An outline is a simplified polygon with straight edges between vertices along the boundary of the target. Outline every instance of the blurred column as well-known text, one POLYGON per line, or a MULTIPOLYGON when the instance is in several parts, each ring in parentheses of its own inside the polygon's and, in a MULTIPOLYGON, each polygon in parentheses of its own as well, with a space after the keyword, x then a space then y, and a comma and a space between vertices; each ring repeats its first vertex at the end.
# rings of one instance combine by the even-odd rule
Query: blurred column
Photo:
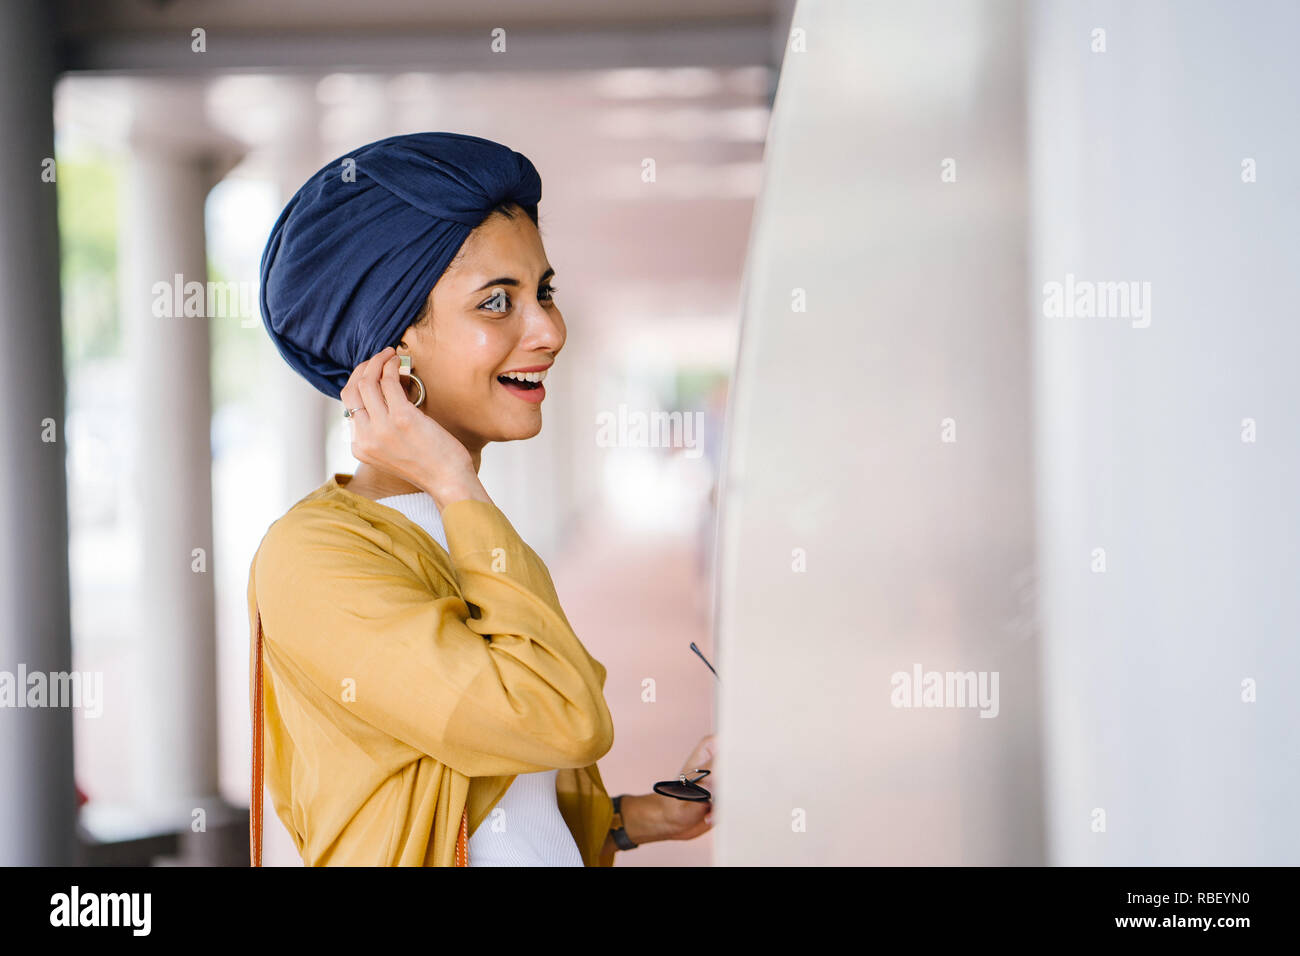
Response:
MULTIPOLYGON (((52 95, 54 34, 47 5, 34 0, 0 3, 0 130, 5 131, 0 156, 5 174, 0 177, 0 316, 4 345, 0 352, 0 427, 7 459, 0 473, 0 671, 57 672, 71 670, 64 421, 65 414, 55 182, 42 180, 43 164, 54 157, 52 95)), ((72 711, 62 708, 18 709, 0 708, 0 751, 5 765, 0 793, 0 866, 67 865, 73 863, 74 808, 72 711)))
MULTIPOLYGON (((274 431, 282 445, 282 502, 278 514, 326 481, 326 440, 330 414, 343 412, 341 404, 326 397, 282 360, 271 363, 275 406, 272 412, 279 422, 274 431)), ((270 145, 276 180, 281 194, 281 206, 285 205, 312 174, 330 158, 322 155, 316 87, 318 81, 313 77, 285 77, 276 81, 276 96, 280 112, 276 137, 270 145)))
MULTIPOLYGON (((121 306, 129 364, 135 388, 133 411, 136 435, 131 484, 136 494, 136 524, 141 535, 141 613, 136 625, 141 647, 135 690, 135 806, 155 820, 189 834, 194 809, 205 809, 208 830, 228 821, 230 811, 218 796, 215 617, 211 471, 210 318, 175 312, 186 283, 206 283, 205 201, 210 189, 239 161, 242 147, 207 126, 203 88, 198 84, 141 80, 131 84, 132 121, 122 211, 121 306)), ((194 847, 203 855, 213 844, 196 836, 194 847)))

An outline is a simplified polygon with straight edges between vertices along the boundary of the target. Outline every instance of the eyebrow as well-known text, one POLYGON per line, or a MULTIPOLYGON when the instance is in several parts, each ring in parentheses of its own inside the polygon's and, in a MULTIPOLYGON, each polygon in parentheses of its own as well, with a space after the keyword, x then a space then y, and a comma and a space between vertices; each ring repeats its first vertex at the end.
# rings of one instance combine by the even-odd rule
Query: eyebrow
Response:
MULTIPOLYGON (((499 277, 489 281, 472 292, 476 293, 494 285, 519 286, 521 283, 516 279, 508 277, 499 277)), ((554 276, 555 272, 554 268, 548 268, 539 279, 539 283, 544 281, 554 276)))

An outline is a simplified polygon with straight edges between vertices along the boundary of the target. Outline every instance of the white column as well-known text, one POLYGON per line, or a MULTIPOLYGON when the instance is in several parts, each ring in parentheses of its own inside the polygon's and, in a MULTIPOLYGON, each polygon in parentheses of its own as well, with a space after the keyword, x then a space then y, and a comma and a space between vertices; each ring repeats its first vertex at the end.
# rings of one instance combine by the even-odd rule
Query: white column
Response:
POLYGON ((216 701, 216 671, 210 429, 209 317, 154 314, 157 284, 207 283, 204 203, 210 189, 238 161, 239 147, 205 127, 202 88, 172 81, 138 81, 132 85, 133 116, 121 219, 121 311, 134 386, 133 409, 136 436, 130 485, 135 494, 135 524, 141 536, 140 614, 133 626, 142 645, 135 706, 135 804, 141 811, 189 831, 192 810, 219 806, 216 701))
MULTIPOLYGON (((42 180, 43 162, 54 157, 52 103, 54 33, 45 4, 32 0, 0 4, 0 164, 6 173, 0 179, 0 365, 0 430, 6 461, 0 471, 0 672, 71 671, 64 387, 55 183, 42 180)), ((36 709, 0 709, 0 760, 0 866, 70 865, 74 860, 73 711, 49 707, 36 709)))

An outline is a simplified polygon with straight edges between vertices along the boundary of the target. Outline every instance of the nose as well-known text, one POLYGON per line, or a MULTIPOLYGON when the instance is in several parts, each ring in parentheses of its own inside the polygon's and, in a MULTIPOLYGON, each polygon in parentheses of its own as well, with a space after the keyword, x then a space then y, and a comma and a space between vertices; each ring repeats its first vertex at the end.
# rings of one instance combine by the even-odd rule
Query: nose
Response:
POLYGON ((523 350, 530 351, 546 350, 557 353, 563 345, 565 340, 565 330, 562 317, 558 308, 548 309, 538 302, 533 302, 527 311, 524 331, 519 345, 523 350))

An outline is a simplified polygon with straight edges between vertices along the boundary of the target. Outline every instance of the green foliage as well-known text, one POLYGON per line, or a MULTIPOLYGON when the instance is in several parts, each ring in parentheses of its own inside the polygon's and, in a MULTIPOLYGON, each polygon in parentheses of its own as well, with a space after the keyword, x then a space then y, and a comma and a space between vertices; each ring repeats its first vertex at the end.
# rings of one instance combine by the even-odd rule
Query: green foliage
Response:
POLYGON ((726 385, 729 381, 729 375, 726 369, 693 366, 677 369, 674 379, 675 393, 673 404, 677 407, 686 408, 700 408, 709 394, 716 387, 726 385))
MULTIPOLYGON (((258 377, 267 338, 263 333, 260 313, 254 310, 251 315, 239 317, 233 316, 211 319, 210 334, 212 357, 212 398, 214 410, 229 402, 247 401, 249 395, 255 393, 258 386, 258 377), (243 326, 245 321, 250 322, 250 327, 243 326)), ((230 277, 223 274, 210 259, 208 265, 208 280, 215 282, 228 281, 230 277)))
POLYGON ((101 156, 81 156, 75 159, 57 158, 57 194, 61 252, 61 279, 65 364, 69 368, 84 359, 110 356, 121 353, 121 334, 118 311, 117 252, 119 171, 111 161, 101 156))

